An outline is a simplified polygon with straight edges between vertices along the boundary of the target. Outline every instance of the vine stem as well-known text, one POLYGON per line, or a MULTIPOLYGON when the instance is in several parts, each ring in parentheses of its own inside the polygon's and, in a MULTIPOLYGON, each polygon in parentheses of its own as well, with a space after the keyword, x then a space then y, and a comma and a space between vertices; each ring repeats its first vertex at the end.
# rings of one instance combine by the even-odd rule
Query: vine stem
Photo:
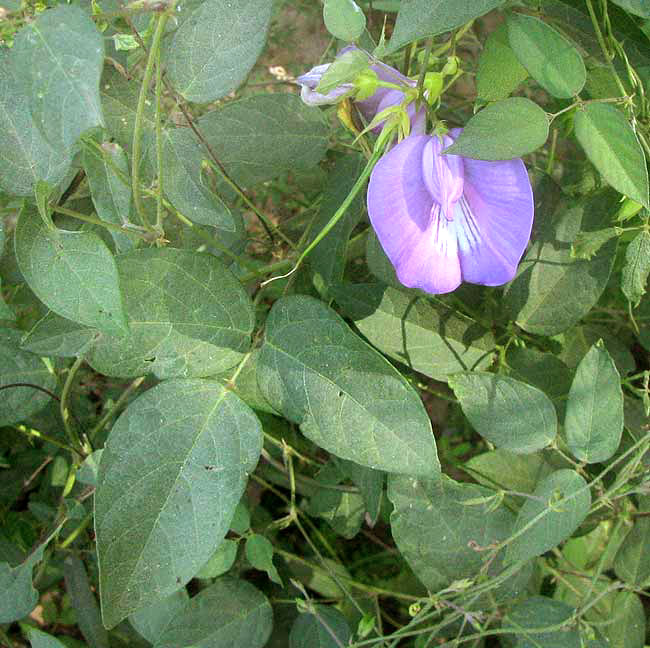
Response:
POLYGON ((162 120, 162 76, 160 48, 156 51, 155 70, 156 68, 155 89, 155 132, 157 175, 156 208, 156 223, 155 228, 157 232, 162 232, 163 209, 163 168, 162 120))
POLYGON ((170 8, 157 18, 156 26, 148 56, 144 75, 140 90, 135 118, 132 151, 132 193, 135 207, 143 225, 148 229, 152 229, 142 204, 142 200, 139 174, 142 150, 141 146, 145 104, 153 74, 154 64, 158 58, 160 47, 168 18, 176 3, 175 0, 170 4, 170 8))
POLYGON ((147 234, 136 229, 126 228, 120 225, 99 219, 93 216, 88 215, 57 205, 51 205, 51 209, 55 212, 63 214, 79 220, 103 227, 112 231, 134 234, 136 236, 143 239, 148 240, 147 234))
POLYGON ((143 377, 139 377, 132 382, 122 393, 110 409, 103 415, 95 426, 89 431, 89 439, 92 441, 96 435, 104 428, 110 419, 121 407, 130 396, 134 392, 140 387, 145 378, 143 377))
POLYGON ((68 407, 68 398, 76 375, 84 360, 84 355, 78 355, 68 373, 63 388, 60 401, 60 412, 66 434, 73 447, 83 448, 82 444, 76 432, 70 424, 70 415, 68 407))

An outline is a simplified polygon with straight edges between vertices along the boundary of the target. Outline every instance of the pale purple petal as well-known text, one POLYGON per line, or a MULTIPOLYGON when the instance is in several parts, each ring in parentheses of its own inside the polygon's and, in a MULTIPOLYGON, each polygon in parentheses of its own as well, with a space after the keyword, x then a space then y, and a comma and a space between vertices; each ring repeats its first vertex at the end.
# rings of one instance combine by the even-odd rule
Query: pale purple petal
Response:
POLYGON ((305 104, 312 106, 335 103, 340 97, 353 90, 352 84, 343 84, 324 94, 315 91, 330 64, 325 64, 314 67, 306 73, 296 78, 296 82, 301 86, 301 98, 305 104))
POLYGON ((449 220, 454 219, 455 203, 462 197, 464 182, 464 171, 463 158, 456 155, 441 155, 441 151, 450 146, 454 142, 449 136, 433 136, 429 140, 423 152, 423 177, 434 201, 441 205, 443 215, 449 220))
POLYGON ((521 159, 502 161, 486 161, 463 158, 465 174, 463 200, 458 202, 454 219, 463 224, 464 235, 459 232, 459 251, 464 281, 491 286, 503 284, 513 279, 519 262, 525 251, 531 234, 534 212, 534 204, 532 190, 525 165, 521 159))
POLYGON ((452 291, 460 284, 461 276, 456 241, 453 230, 446 219, 440 217, 440 209, 434 209, 435 204, 424 181, 422 173, 422 154, 430 138, 426 136, 411 136, 403 141, 382 157, 373 170, 368 190, 368 209, 371 222, 381 245, 397 272, 398 279, 406 286, 419 288, 430 293, 440 293, 452 291))

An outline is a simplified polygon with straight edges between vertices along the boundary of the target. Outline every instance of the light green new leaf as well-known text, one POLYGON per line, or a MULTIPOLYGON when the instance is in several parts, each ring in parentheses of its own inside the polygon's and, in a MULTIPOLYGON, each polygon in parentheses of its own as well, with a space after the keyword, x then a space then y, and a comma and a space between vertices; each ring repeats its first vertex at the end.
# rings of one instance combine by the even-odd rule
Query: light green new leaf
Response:
POLYGON ((16 35, 14 45, 9 60, 11 71, 22 89, 35 122, 51 145, 58 151, 71 151, 81 134, 92 128, 103 124, 99 92, 99 82, 104 60, 104 49, 103 38, 86 12, 76 6, 60 5, 43 12, 32 22, 27 23, 16 35))
MULTIPOLYGON (((124 150, 115 142, 102 141, 98 138, 92 138, 94 142, 104 150, 103 154, 91 145, 84 142, 83 157, 83 167, 89 182, 92 201, 99 218, 105 221, 121 226, 130 222, 131 208, 132 201, 131 197, 130 172, 128 161, 124 150), (116 172, 115 167, 121 172, 121 176, 116 172)), ((118 252, 125 252, 135 247, 135 240, 125 233, 109 230, 118 252)))
POLYGON ((31 648, 66 648, 66 644, 64 644, 58 639, 31 626, 27 628, 27 637, 30 642, 31 648))
POLYGON ((323 17, 326 28, 334 37, 347 42, 355 41, 364 31, 366 24, 366 19, 364 14, 354 0, 325 0, 323 8, 323 17))
POLYGON ((302 431, 310 440, 336 455, 375 469, 435 477, 440 471, 430 420, 418 395, 409 384, 389 363, 351 331, 340 316, 321 302, 307 296, 292 296, 276 301, 267 319, 265 341, 260 354, 257 377, 262 393, 272 406, 290 420, 300 425, 302 431))
POLYGON ((328 127, 320 110, 305 105, 297 95, 279 93, 258 95, 227 104, 221 108, 204 114, 198 121, 198 127, 227 171, 240 185, 249 186, 271 179, 287 171, 309 170, 321 160, 328 148, 328 127))
POLYGON ((613 239, 604 244, 590 260, 576 259, 571 256, 571 246, 580 230, 592 231, 601 228, 603 222, 610 220, 617 208, 618 200, 614 191, 597 192, 582 201, 571 204, 561 203, 554 217, 548 218, 542 225, 542 231, 529 249, 521 263, 516 277, 507 290, 505 303, 518 325, 528 332, 545 335, 554 335, 568 329, 589 312, 600 297, 607 284, 614 262, 617 239, 613 239))
POLYGON ((616 4, 630 12, 643 18, 650 18, 650 4, 648 4, 648 0, 611 0, 616 4))
MULTIPOLYGON (((155 644, 171 621, 175 617, 186 607, 189 601, 189 597, 186 589, 181 589, 166 597, 156 601, 150 605, 140 609, 128 617, 130 624, 135 628, 137 632, 149 642, 155 644)), ((223 544, 231 541, 225 540, 223 544)))
POLYGON ((529 99, 521 97, 512 97, 489 105, 470 118, 461 134, 450 147, 444 152, 477 159, 490 160, 506 160, 520 157, 537 149, 545 143, 549 130, 549 121, 543 109, 529 99))
POLYGON ((561 98, 570 98, 578 94, 586 83, 586 70, 582 57, 573 44, 561 34, 538 18, 514 12, 507 17, 507 27, 509 43, 519 61, 536 81, 553 96, 561 98))
POLYGON ((108 634, 101 621, 100 611, 94 594, 91 589, 87 572, 83 561, 75 554, 69 554, 64 561, 64 571, 65 585, 76 618, 77 624, 83 636, 93 648, 109 648, 108 634))
POLYGON ((106 245, 96 233, 83 231, 52 230, 46 227, 33 208, 26 207, 21 211, 15 233, 15 249, 19 267, 28 285, 40 300, 53 311, 61 316, 87 326, 92 326, 108 334, 124 335, 128 329, 122 301, 122 297, 115 259, 106 245))
POLYGON ((196 648, 232 648, 236 647, 261 648, 266 644, 272 629, 272 610, 269 602, 263 594, 248 582, 227 577, 221 577, 218 581, 195 596, 181 612, 175 616, 154 645, 154 648, 185 648, 189 646, 196 648))
POLYGON ((93 339, 99 335, 98 331, 61 317, 50 311, 41 319, 37 322, 29 332, 24 335, 21 341, 21 348, 36 354, 46 356, 75 357, 86 348, 93 339))
POLYGON ((131 403, 114 425, 101 458, 95 500, 95 529, 99 564, 102 613, 105 626, 111 628, 128 615, 178 590, 199 571, 225 536, 251 471, 255 468, 262 448, 262 430, 256 416, 238 397, 214 380, 167 380, 148 391, 131 403))
POLYGON ((434 304, 425 298, 380 284, 342 284, 334 288, 332 292, 343 313, 352 319, 359 330, 375 347, 393 359, 403 363, 415 370, 437 380, 446 380, 450 374, 467 369, 485 369, 491 364, 494 341, 491 333, 472 320, 440 304, 434 304))
MULTIPOLYGON (((56 389, 57 379, 48 369, 44 362, 37 356, 20 349, 21 335, 17 330, 0 328, 0 386, 16 383, 29 383, 50 391, 56 389)), ((43 408, 50 400, 47 394, 28 387, 16 387, 1 391, 0 403, 0 426, 8 425, 25 420, 43 408)))
MULTIPOLYGON (((495 492, 482 487, 454 481, 443 475, 439 480, 420 480, 404 475, 388 475, 388 497, 394 506, 391 516, 391 531, 398 548, 420 581, 431 591, 437 591, 455 581, 465 578, 473 578, 484 565, 489 556, 489 552, 476 551, 475 546, 483 547, 500 542, 511 534, 515 516, 503 506, 498 506, 494 511, 490 509, 495 492), (478 499, 486 501, 472 503, 478 499)), ((501 563, 502 554, 495 560, 495 566, 501 563)))
MULTIPOLYGON (((324 72, 315 90, 319 93, 326 94, 345 83, 351 83, 358 77, 360 73, 369 68, 371 61, 367 53, 360 49, 351 49, 339 55, 327 68, 324 72)), ((344 3, 348 0, 342 0, 344 3)))
POLYGON ((587 156, 608 183, 619 192, 650 208, 648 175, 644 153, 634 131, 623 113, 614 106, 601 103, 593 103, 581 107, 575 114, 575 133, 587 156))
POLYGON ((479 98, 488 101, 497 101, 505 99, 528 77, 528 72, 519 62, 508 42, 507 30, 505 25, 501 25, 489 35, 485 42, 483 50, 480 54, 476 76, 477 92, 479 98))
POLYGON ((245 553, 247 559, 253 568, 266 572, 272 581, 282 586, 282 581, 276 568, 273 562, 273 545, 265 536, 253 533, 246 539, 245 553))
POLYGON ((599 343, 592 347, 579 364, 570 391, 566 409, 565 428, 567 444, 575 457, 584 463, 597 463, 609 459, 616 451, 619 445, 623 429, 623 394, 620 382, 620 376, 612 359, 603 345, 599 343))
POLYGON ((163 56, 166 63, 169 79, 175 89, 189 101, 205 103, 219 99, 238 87, 244 80, 260 54, 265 43, 273 2, 269 0, 239 0, 235 2, 224 2, 220 0, 207 0, 199 4, 188 1, 181 2, 178 6, 180 26, 163 48, 163 56))
POLYGON ((637 306, 645 293, 647 280, 650 273, 650 232, 643 230, 637 234, 627 247, 625 258, 625 264, 622 271, 621 289, 629 301, 637 306))
POLYGON ((346 619, 340 611, 331 606, 317 605, 312 613, 299 614, 291 629, 289 648, 337 648, 348 645, 351 637, 350 629, 346 619), (331 634, 335 635, 336 639, 331 634))
POLYGON ((513 531, 514 540, 506 548, 506 562, 511 563, 536 557, 555 547, 572 535, 588 514, 591 504, 591 494, 584 479, 575 470, 563 469, 552 473, 538 484, 531 499, 527 499, 518 514, 513 531))
POLYGON ((508 613, 503 626, 511 631, 515 639, 514 648, 581 648, 582 644, 579 630, 571 621, 576 609, 565 603, 541 596, 534 596, 523 601, 514 606, 508 613), (551 631, 539 631, 545 627, 562 626, 563 623, 567 626, 551 631))
POLYGON ((201 168, 202 160, 208 156, 189 128, 165 130, 163 149, 163 188, 168 199, 180 213, 190 220, 199 224, 207 225, 231 232, 235 232, 237 228, 230 210, 217 194, 206 185, 206 177, 201 168))
POLYGON ((464 414, 479 434, 496 446, 516 453, 529 454, 548 446, 554 439, 557 433, 557 416, 552 402, 543 392, 536 388, 511 378, 484 372, 463 372, 450 377, 449 384, 459 400, 464 414))
POLYGON ((418 39, 430 37, 456 28, 482 15, 503 4, 503 0, 457 0, 453 2, 446 0, 402 0, 391 40, 389 46, 391 52, 395 51, 404 45, 418 39))
POLYGON ((161 378, 178 377, 201 377, 214 375, 236 365, 249 348, 254 319, 252 302, 241 285, 220 260, 210 254, 170 248, 133 250, 116 258, 131 334, 121 337, 103 336, 93 347, 87 361, 99 372, 108 376, 131 377, 152 373, 161 378))
POLYGON ((39 180, 44 180, 55 186, 63 179, 70 165, 72 157, 67 151, 56 148, 47 141, 37 126, 30 112, 28 101, 12 74, 9 64, 9 50, 2 48, 0 52, 0 188, 10 194, 24 196, 32 195, 35 183, 39 180))
MULTIPOLYGON (((308 258, 309 265, 314 273, 314 279, 319 290, 327 290, 343 280, 345 264, 345 253, 351 233, 361 218, 364 201, 361 192, 354 200, 344 215, 312 252, 308 258)), ((352 188, 364 166, 364 158, 360 154, 352 153, 340 158, 329 174, 318 213, 314 220, 311 231, 314 232, 313 239, 330 220, 352 188)))

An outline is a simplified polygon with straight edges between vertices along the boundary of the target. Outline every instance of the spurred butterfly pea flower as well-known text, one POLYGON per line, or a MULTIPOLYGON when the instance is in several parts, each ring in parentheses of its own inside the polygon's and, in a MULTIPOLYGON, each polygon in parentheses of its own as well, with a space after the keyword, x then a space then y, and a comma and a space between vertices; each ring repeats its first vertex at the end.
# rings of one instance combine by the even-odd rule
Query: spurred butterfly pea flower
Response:
POLYGON ((522 160, 492 161, 477 160, 455 155, 442 155, 442 151, 451 145, 463 129, 455 129, 445 136, 420 135, 406 138, 381 158, 371 173, 367 197, 370 220, 382 247, 396 270, 398 279, 403 285, 434 294, 452 292, 462 281, 490 286, 500 285, 512 280, 530 237, 534 211, 533 195, 527 172, 522 160))
MULTIPOLYGON (((344 83, 325 94, 317 92, 316 89, 325 73, 329 68, 331 64, 323 64, 315 67, 303 75, 297 77, 296 81, 301 87, 301 97, 304 103, 314 106, 335 103, 344 97, 352 95, 356 89, 353 83, 344 83)), ((368 124, 376 115, 387 108, 398 105, 404 101, 405 93, 396 88, 377 87, 373 95, 363 100, 354 102, 368 124)), ((379 61, 370 66, 380 81, 412 88, 416 87, 416 82, 402 74, 394 68, 379 61)), ((416 111, 415 102, 410 102, 406 109, 411 123, 411 134, 424 134, 426 127, 426 109, 422 106, 416 111)), ((339 52, 337 58, 349 51, 359 48, 348 46, 339 52)), ((383 122, 372 129, 377 135, 383 127, 383 122)))

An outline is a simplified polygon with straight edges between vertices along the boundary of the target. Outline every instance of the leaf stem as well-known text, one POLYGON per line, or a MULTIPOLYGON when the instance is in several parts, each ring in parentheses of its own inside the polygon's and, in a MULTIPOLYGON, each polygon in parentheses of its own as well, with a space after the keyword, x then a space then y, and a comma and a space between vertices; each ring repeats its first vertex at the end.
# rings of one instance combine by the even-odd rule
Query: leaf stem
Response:
POLYGON ((82 221, 103 227, 112 231, 123 233, 128 233, 133 234, 144 240, 150 240, 150 236, 146 232, 142 231, 137 226, 127 227, 129 228, 117 224, 102 220, 96 217, 78 212, 58 205, 52 205, 51 207, 54 212, 60 213, 82 221))
POLYGON ((162 74, 160 48, 159 47, 156 53, 155 69, 156 67, 155 90, 155 134, 157 174, 156 209, 156 221, 155 228, 157 232, 162 232, 163 206, 163 169, 162 120, 162 74))
POLYGON ((95 437, 106 425, 110 419, 122 406, 131 395, 138 389, 145 379, 144 377, 139 377, 134 380, 122 393, 112 406, 104 413, 96 425, 89 431, 89 439, 92 441, 95 437))
POLYGON ((66 434, 72 446, 84 449, 77 433, 70 424, 70 413, 68 407, 68 398, 76 375, 84 360, 83 354, 80 354, 75 360, 72 366, 69 370, 62 390, 60 402, 60 412, 66 434))

